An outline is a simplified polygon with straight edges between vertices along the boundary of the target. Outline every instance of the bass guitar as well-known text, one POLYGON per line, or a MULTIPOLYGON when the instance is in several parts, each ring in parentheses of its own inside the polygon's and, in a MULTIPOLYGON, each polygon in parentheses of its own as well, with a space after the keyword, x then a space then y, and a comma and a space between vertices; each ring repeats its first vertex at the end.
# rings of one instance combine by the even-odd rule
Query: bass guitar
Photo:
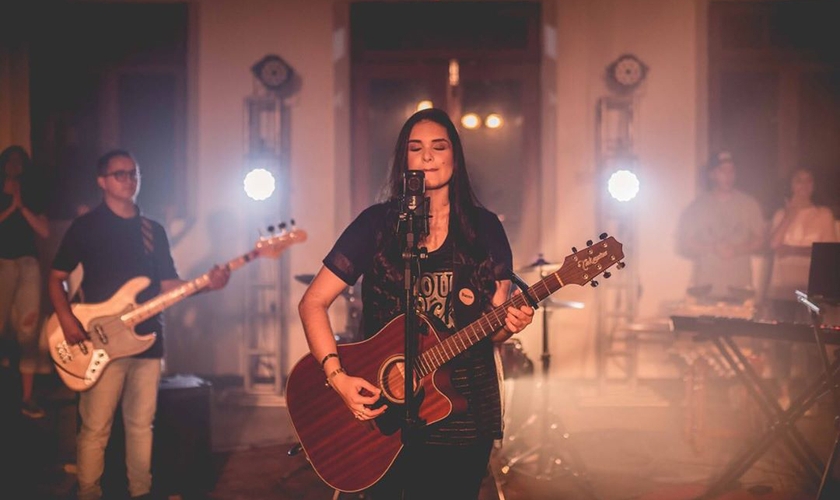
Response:
MULTIPOLYGON (((209 283, 209 274, 205 274, 193 280, 155 297, 140 305, 136 304, 136 296, 150 284, 150 278, 143 276, 132 278, 105 302, 88 304, 84 303, 71 305, 72 312, 80 322, 88 337, 85 341, 73 344, 67 343, 55 312, 50 316, 45 324, 51 358, 58 374, 67 387, 76 392, 86 391, 94 386, 109 363, 113 360, 138 354, 150 348, 155 340, 157 334, 137 335, 134 330, 135 326, 206 287, 209 283)), ((304 242, 307 238, 306 232, 300 229, 293 228, 269 237, 261 237, 251 251, 225 263, 228 269, 235 270, 258 257, 278 258, 285 249, 294 244, 304 242)))
MULTIPOLYGON (((403 314, 391 321, 371 338, 360 342, 337 345, 337 352, 347 373, 366 379, 380 389, 388 409, 374 420, 358 421, 346 406, 340 395, 325 383, 320 363, 311 353, 301 358, 292 369, 287 380, 286 401, 292 424, 300 445, 317 474, 331 487, 339 491, 354 492, 368 488, 379 480, 389 469, 402 449, 401 427, 404 416, 404 344, 405 322, 403 314)), ((528 294, 535 302, 540 302, 565 285, 583 285, 606 271, 612 266, 623 267, 623 246, 613 238, 603 235, 602 240, 566 257, 560 269, 546 276, 526 290, 491 310, 464 328, 448 335, 437 332, 429 320, 419 315, 421 336, 415 365, 417 414, 426 425, 432 424, 466 408, 466 402, 452 387, 447 362, 502 328, 509 306, 519 307, 529 304, 523 295, 528 294)))

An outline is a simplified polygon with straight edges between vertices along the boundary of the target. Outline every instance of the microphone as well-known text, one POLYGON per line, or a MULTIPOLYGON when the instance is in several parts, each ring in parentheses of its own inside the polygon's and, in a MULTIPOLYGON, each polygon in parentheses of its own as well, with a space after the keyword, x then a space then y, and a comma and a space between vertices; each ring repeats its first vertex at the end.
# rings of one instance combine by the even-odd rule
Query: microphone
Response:
POLYGON ((421 170, 408 170, 403 173, 403 192, 401 212, 400 217, 401 221, 411 220, 412 224, 406 229, 417 235, 426 235, 429 233, 428 226, 428 198, 425 197, 425 173, 421 170))
POLYGON ((403 191, 405 208, 409 211, 416 212, 419 206, 421 211, 424 206, 425 182, 425 175, 423 170, 408 170, 404 172, 403 185, 403 191))

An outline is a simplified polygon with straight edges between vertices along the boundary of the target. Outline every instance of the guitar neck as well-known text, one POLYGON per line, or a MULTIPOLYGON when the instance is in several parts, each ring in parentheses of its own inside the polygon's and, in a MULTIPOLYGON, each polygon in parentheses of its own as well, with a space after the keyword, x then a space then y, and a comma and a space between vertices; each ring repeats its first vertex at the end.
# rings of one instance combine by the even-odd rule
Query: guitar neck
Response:
MULTIPOLYGON (((159 295, 123 315, 121 319, 126 325, 132 327, 150 318, 176 303, 197 293, 207 287, 210 282, 209 273, 205 273, 197 278, 181 285, 174 289, 159 295)), ((237 269, 258 257, 258 250, 253 250, 227 262, 224 266, 232 271, 237 269)))
POLYGON ((538 303, 560 289, 564 284, 560 277, 560 271, 548 275, 521 294, 516 295, 499 306, 495 307, 480 318, 436 345, 420 354, 416 366, 421 377, 429 374, 447 362, 485 338, 490 336, 499 331, 504 325, 508 307, 518 308, 529 304, 524 295, 527 294, 538 303))

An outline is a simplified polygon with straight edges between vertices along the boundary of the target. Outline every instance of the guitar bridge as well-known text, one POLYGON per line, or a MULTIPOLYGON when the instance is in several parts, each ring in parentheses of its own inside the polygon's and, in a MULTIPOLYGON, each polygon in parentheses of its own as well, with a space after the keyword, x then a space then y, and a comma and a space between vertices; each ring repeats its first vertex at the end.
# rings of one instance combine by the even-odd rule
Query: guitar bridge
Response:
POLYGON ((68 345, 66 341, 62 341, 56 345, 56 352, 61 362, 67 364, 65 363, 71 362, 73 358, 68 345))

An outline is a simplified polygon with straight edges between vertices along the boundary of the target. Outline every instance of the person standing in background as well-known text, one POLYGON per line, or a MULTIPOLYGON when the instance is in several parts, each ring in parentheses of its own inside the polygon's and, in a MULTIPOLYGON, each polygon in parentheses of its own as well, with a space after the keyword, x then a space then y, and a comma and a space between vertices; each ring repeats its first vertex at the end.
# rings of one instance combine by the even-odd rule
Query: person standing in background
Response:
POLYGON ((40 325, 41 321, 42 281, 36 239, 49 237, 49 222, 43 212, 45 201, 43 180, 37 174, 28 154, 22 146, 14 145, 5 149, 0 155, 0 182, 2 189, 0 196, 0 337, 5 338, 9 334, 15 336, 15 341, 9 342, 9 350, 13 352, 2 362, 11 364, 9 358, 19 358, 18 367, 21 383, 21 413, 30 418, 41 418, 46 414, 33 397, 34 376, 38 366, 40 325))
POLYGON ((813 199, 815 187, 814 173, 807 169, 801 168, 795 170, 790 177, 784 202, 784 206, 776 211, 773 217, 769 244, 773 257, 773 261, 768 290, 768 297, 772 311, 771 315, 778 321, 794 321, 800 308, 795 296, 795 290, 807 290, 810 265, 811 248, 814 242, 838 242, 833 212, 827 207, 815 204, 813 199))
MULTIPOLYGON (((806 168, 795 169, 789 179, 783 207, 777 210, 773 217, 769 245, 772 255, 772 266, 767 293, 767 318, 775 321, 809 323, 808 311, 796 299, 795 290, 807 291, 810 268, 811 248, 814 242, 833 242, 838 240, 833 212, 828 208, 814 203, 815 180, 812 172, 806 168)), ((778 340, 773 342, 773 370, 779 385, 779 402, 784 409, 789 405, 791 380, 805 374, 808 370, 808 365, 819 366, 815 352, 811 353, 808 345, 796 346, 791 342, 778 340), (807 360, 813 357, 812 363, 807 360)))
POLYGON ((683 212, 679 220, 677 248, 680 254, 694 261, 689 295, 704 299, 740 302, 754 297, 751 261, 751 256, 761 250, 765 243, 765 225, 759 205, 755 199, 735 187, 736 167, 730 152, 720 152, 713 157, 708 170, 711 189, 697 197, 683 212))
MULTIPOLYGON (((162 225, 143 216, 135 202, 140 186, 140 170, 132 154, 124 150, 113 150, 102 156, 97 164, 96 181, 102 192, 102 203, 75 219, 64 235, 54 260, 48 281, 48 292, 67 343, 79 343, 87 339, 87 333, 72 310, 65 284, 77 265, 82 264, 84 273, 80 287, 86 302, 105 303, 130 279, 140 276, 149 277, 150 285, 136 296, 139 304, 185 283, 179 277, 174 264, 167 235, 162 225)), ((149 349, 133 356, 114 359, 92 387, 79 394, 78 411, 81 420, 77 436, 77 476, 79 500, 102 498, 101 479, 104 471, 105 453, 117 407, 122 409, 125 432, 126 467, 129 493, 134 498, 152 498, 152 479, 151 468, 154 420, 164 351, 163 316, 159 313, 134 326, 137 335, 158 334, 149 349)), ((201 291, 222 289, 227 283, 231 273, 227 267, 214 266, 209 273, 209 284, 201 291)))

